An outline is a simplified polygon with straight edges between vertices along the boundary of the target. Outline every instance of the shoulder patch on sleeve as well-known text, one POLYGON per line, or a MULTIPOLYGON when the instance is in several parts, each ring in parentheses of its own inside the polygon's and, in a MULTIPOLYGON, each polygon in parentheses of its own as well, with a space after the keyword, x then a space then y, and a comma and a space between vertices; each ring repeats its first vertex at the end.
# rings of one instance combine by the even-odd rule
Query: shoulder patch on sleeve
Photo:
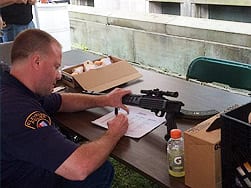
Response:
POLYGON ((25 126, 29 128, 34 129, 45 127, 51 125, 51 118, 46 114, 42 112, 36 111, 32 112, 26 119, 25 122, 25 126))

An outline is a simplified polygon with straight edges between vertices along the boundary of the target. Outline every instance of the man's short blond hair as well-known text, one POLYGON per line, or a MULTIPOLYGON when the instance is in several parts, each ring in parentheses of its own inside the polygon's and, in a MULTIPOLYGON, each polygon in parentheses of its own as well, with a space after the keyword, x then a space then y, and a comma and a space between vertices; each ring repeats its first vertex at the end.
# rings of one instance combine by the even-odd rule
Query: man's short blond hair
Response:
POLYGON ((29 29, 20 33, 15 39, 12 47, 11 54, 11 63, 14 63, 16 60, 26 58, 31 54, 35 52, 44 53, 44 54, 48 54, 51 49, 51 44, 55 43, 56 44, 61 48, 62 48, 61 44, 52 36, 48 33, 39 29, 29 29))

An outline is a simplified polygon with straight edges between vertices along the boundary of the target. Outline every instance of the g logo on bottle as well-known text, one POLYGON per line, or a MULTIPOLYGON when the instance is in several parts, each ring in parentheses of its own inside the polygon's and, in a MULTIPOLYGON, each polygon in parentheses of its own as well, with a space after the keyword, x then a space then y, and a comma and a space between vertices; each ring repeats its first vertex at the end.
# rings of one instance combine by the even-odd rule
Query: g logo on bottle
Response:
POLYGON ((178 156, 174 158, 174 163, 178 165, 181 165, 182 163, 182 157, 180 156, 178 156))

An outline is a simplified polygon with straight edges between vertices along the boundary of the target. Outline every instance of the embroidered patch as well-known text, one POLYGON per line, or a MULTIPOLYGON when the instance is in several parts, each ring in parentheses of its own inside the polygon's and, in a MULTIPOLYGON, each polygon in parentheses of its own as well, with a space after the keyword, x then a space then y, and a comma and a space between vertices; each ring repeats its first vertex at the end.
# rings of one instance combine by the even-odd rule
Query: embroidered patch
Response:
POLYGON ((25 126, 31 128, 31 129, 35 129, 45 127, 51 125, 51 120, 49 116, 44 113, 37 111, 36 111, 32 113, 26 118, 25 122, 25 126))

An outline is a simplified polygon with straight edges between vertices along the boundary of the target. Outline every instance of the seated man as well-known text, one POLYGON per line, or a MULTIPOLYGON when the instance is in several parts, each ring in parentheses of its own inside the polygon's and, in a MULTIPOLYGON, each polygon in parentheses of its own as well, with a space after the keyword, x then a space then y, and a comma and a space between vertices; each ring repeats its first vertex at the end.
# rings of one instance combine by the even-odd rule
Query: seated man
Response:
POLYGON ((66 93, 52 93, 54 86, 61 76, 59 69, 62 57, 61 46, 58 41, 46 32, 36 29, 31 29, 23 32, 18 35, 13 44, 11 55, 11 67, 9 72, 7 71, 2 74, 0 94, 1 98, 0 102, 1 136, 1 183, 2 187, 58 187, 110 187, 113 178, 114 170, 110 163, 106 161, 109 155, 117 143, 127 130, 128 126, 128 118, 124 115, 118 114, 112 121, 108 122, 108 129, 103 136, 92 142, 85 144, 79 145, 65 138, 57 129, 51 117, 55 112, 69 112, 80 111, 88 108, 109 106, 122 108, 128 112, 128 108, 122 104, 122 97, 131 92, 128 90, 117 88, 105 95, 96 96, 80 94, 66 93))

